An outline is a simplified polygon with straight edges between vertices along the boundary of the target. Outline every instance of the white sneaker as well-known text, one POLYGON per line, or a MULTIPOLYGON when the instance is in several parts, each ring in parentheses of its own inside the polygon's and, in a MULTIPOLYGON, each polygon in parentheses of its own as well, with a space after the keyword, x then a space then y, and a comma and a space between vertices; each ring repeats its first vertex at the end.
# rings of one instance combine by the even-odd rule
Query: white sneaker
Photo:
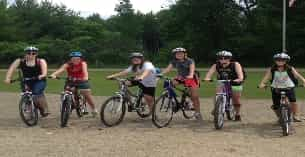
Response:
POLYGON ((93 110, 91 113, 93 118, 95 118, 98 114, 98 113, 97 109, 93 110))

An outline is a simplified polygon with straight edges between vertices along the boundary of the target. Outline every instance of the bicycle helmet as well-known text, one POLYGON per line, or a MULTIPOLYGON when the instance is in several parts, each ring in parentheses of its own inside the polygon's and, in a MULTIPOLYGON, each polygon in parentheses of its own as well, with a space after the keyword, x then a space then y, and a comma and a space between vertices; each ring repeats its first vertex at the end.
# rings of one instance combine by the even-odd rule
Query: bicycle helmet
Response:
POLYGON ((174 55, 178 52, 182 52, 186 53, 186 49, 181 47, 177 47, 179 48, 176 48, 172 50, 172 54, 174 55))
POLYGON ((216 53, 216 56, 219 57, 226 57, 231 58, 233 56, 231 52, 230 51, 222 50, 224 51, 220 51, 216 53))
POLYGON ((275 60, 279 59, 289 61, 291 59, 289 55, 283 52, 282 53, 278 53, 273 56, 274 61, 275 60))
POLYGON ((69 56, 72 57, 82 57, 82 53, 78 51, 74 51, 72 52, 71 52, 69 56))
POLYGON ((27 52, 31 52, 29 51, 34 52, 38 52, 39 50, 39 49, 33 46, 29 46, 25 48, 24 51, 27 52))
POLYGON ((144 55, 142 53, 138 52, 134 52, 130 54, 129 58, 131 59, 135 58, 139 58, 143 59, 144 57, 144 55))

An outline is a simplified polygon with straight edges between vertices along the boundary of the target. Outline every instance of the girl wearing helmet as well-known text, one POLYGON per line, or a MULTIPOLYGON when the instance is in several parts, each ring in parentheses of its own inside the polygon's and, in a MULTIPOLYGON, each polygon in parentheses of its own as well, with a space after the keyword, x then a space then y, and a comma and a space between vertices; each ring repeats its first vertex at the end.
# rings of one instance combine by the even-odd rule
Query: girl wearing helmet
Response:
POLYGON ((68 78, 66 82, 65 87, 75 87, 75 86, 79 89, 81 94, 86 98, 86 100, 90 106, 92 111, 92 116, 95 117, 98 113, 94 103, 91 91, 89 81, 88 83, 89 77, 87 64, 83 59, 83 57, 81 52, 75 51, 77 52, 71 52, 69 56, 70 56, 70 60, 66 63, 61 66, 60 68, 50 75, 53 79, 56 79, 56 77, 65 71, 67 71, 67 74, 68 78))
MULTIPOLYGON (((236 112, 234 121, 241 121, 240 111, 241 105, 240 99, 242 92, 243 86, 242 88, 242 83, 244 79, 244 74, 243 69, 240 63, 236 62, 232 62, 232 53, 228 51, 221 51, 216 54, 217 58, 217 60, 215 64, 213 64, 206 75, 204 80, 207 81, 211 80, 212 75, 216 72, 217 72, 217 79, 220 80, 232 80, 233 82, 231 83, 232 91, 232 100, 235 111, 236 112)), ((219 90, 218 88, 215 90, 219 90)))
POLYGON ((185 86, 190 88, 191 101, 192 100, 195 111, 195 118, 201 122, 202 122, 202 116, 200 110, 200 104, 198 88, 199 88, 199 77, 196 73, 195 68, 195 63, 193 59, 187 57, 187 52, 185 48, 176 48, 172 50, 172 53, 174 58, 169 64, 163 71, 162 74, 165 74, 169 72, 174 68, 176 68, 178 72, 178 76, 173 80, 173 83, 176 84, 183 83, 184 85, 185 86))
POLYGON ((40 114, 44 117, 48 115, 48 107, 44 93, 44 91, 46 87, 46 78, 45 80, 47 73, 47 62, 43 59, 37 57, 38 53, 38 48, 31 46, 24 48, 25 55, 24 58, 19 58, 14 61, 9 68, 7 73, 6 76, 5 83, 9 84, 11 83, 11 79, 14 72, 18 67, 21 71, 23 79, 30 79, 32 80, 27 80, 22 82, 22 88, 23 92, 26 88, 28 88, 32 91, 33 95, 33 99, 34 101, 37 105, 40 111, 40 114))
POLYGON ((131 87, 136 85, 140 88, 141 88, 144 95, 145 102, 147 103, 151 112, 153 106, 155 94, 155 90, 157 83, 156 73, 156 69, 152 63, 144 60, 144 57, 142 53, 134 52, 136 53, 131 53, 130 57, 129 57, 131 61, 131 65, 126 69, 118 73, 113 74, 106 77, 108 79, 110 79, 121 76, 125 76, 129 74, 129 73, 133 73, 136 75, 134 79, 134 80, 129 81, 128 83, 131 87))
POLYGON ((268 69, 259 86, 260 88, 264 88, 265 87, 268 80, 270 80, 272 89, 271 88, 273 104, 271 107, 278 117, 279 115, 279 110, 280 100, 281 96, 279 91, 282 89, 285 89, 290 88, 290 90, 286 91, 289 102, 290 102, 293 115, 293 120, 296 122, 301 122, 301 119, 299 119, 298 114, 298 107, 296 101, 295 91, 294 88, 298 83, 298 79, 302 80, 302 81, 305 86, 305 81, 304 77, 297 72, 295 68, 287 64, 290 59, 290 57, 288 54, 284 53, 278 53, 273 56, 274 61, 275 63, 272 67, 268 69))

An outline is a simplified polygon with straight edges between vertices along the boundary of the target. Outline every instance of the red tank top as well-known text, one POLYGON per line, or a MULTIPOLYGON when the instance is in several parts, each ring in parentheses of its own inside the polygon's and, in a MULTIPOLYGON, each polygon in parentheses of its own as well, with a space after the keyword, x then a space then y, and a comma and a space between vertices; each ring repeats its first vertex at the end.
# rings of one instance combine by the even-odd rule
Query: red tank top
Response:
POLYGON ((68 73, 68 77, 71 78, 81 80, 85 79, 84 78, 84 73, 83 66, 82 68, 83 63, 87 63, 85 61, 81 61, 79 64, 68 63, 67 71, 68 73))

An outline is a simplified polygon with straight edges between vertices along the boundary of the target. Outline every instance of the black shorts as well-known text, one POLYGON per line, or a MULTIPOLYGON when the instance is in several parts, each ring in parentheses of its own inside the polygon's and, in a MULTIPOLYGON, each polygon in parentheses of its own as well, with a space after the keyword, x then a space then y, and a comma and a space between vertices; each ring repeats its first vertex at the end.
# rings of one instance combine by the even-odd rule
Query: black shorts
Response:
POLYGON ((153 87, 146 87, 141 83, 138 81, 129 81, 131 82, 131 86, 138 86, 142 91, 144 95, 148 95, 154 97, 155 95, 155 89, 157 88, 153 87))
POLYGON ((286 93, 287 99, 288 97, 289 102, 296 102, 296 97, 294 88, 287 90, 275 89, 271 89, 272 94, 272 98, 273 102, 275 108, 273 109, 277 109, 278 106, 279 108, 281 97, 280 91, 281 93, 281 91, 285 91, 286 93))

